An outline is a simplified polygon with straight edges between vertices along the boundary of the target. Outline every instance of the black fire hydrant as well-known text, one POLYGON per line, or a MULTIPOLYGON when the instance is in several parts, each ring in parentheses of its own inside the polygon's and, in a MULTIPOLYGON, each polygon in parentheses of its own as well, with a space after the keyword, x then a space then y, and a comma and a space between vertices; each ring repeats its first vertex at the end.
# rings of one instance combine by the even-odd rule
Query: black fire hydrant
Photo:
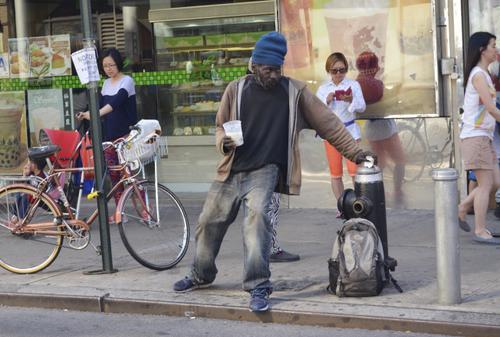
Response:
POLYGON ((375 225, 382 243, 384 254, 385 264, 389 270, 394 271, 398 261, 388 256, 387 225, 386 214, 385 196, 382 173, 380 169, 372 163, 368 162, 358 168, 355 178, 354 189, 345 189, 338 201, 338 208, 346 220, 357 217, 366 219, 370 221, 375 225))

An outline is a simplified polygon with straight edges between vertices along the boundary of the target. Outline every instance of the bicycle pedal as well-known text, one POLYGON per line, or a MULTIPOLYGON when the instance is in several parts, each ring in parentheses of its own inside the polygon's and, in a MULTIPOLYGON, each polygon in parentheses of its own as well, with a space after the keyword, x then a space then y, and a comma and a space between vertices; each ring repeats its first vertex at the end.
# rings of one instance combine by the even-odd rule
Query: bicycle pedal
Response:
POLYGON ((96 252, 98 256, 102 256, 102 249, 101 245, 97 245, 99 246, 96 246, 96 252))

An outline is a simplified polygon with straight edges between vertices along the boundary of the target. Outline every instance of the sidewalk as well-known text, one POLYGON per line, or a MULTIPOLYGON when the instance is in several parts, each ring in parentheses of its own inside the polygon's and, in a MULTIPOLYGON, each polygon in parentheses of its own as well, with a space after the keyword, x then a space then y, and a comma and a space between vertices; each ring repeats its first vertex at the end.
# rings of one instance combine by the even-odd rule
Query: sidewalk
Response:
MULTIPOLYGON (((335 210, 313 209, 282 209, 278 237, 282 247, 291 252, 300 254, 301 260, 297 262, 272 264, 272 279, 275 288, 271 298, 271 311, 266 314, 253 314, 247 310, 249 295, 241 290, 242 264, 241 215, 229 230, 221 249, 217 262, 219 274, 212 288, 177 295, 172 289, 173 283, 187 274, 194 250, 194 228, 203 200, 182 198, 193 230, 188 254, 175 268, 162 272, 152 271, 141 266, 128 255, 122 244, 116 227, 111 228, 114 267, 120 272, 101 275, 83 275, 83 272, 102 268, 101 258, 90 248, 80 251, 63 249, 57 260, 47 269, 35 275, 16 275, 0 269, 0 304, 62 308, 93 311, 163 314, 301 324, 410 331, 472 336, 500 336, 500 246, 481 245, 473 242, 470 233, 460 232, 460 248, 463 304, 451 306, 437 305, 436 267, 433 210, 387 210, 389 254, 398 260, 398 266, 393 274, 405 292, 400 294, 392 287, 385 289, 381 296, 369 298, 338 298, 326 292, 328 277, 327 262, 337 230, 342 222, 335 218, 335 210)), ((500 222, 488 213, 489 223, 495 224, 495 230, 500 232, 500 222)), ((96 225, 92 232, 94 244, 98 243, 99 235, 96 225)))

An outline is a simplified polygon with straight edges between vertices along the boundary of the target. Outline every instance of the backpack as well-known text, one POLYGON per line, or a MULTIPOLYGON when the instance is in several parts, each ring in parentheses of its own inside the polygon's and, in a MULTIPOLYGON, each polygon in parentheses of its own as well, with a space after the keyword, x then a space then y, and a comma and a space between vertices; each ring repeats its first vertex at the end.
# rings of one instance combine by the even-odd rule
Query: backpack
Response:
POLYGON ((397 289, 402 292, 396 281, 391 277, 388 268, 385 267, 383 247, 376 228, 374 224, 367 219, 359 218, 353 218, 345 222, 341 230, 339 231, 332 250, 332 257, 328 260, 330 285, 326 289, 340 297, 355 297, 376 296, 380 293, 389 279, 392 281, 397 289))

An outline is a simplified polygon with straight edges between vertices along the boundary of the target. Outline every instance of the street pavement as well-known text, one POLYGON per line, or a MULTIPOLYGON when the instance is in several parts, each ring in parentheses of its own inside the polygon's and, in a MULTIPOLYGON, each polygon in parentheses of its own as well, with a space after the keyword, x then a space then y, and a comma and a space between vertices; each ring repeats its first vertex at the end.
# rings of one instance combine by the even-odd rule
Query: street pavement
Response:
MULTIPOLYGON (((102 268, 102 259, 89 247, 82 251, 63 249, 56 261, 44 271, 31 275, 16 275, 0 269, 0 304, 19 306, 74 309, 88 311, 119 312, 185 316, 370 329, 407 331, 479 337, 484 336, 500 336, 500 246, 473 243, 470 233, 460 232, 461 303, 456 305, 442 305, 438 304, 434 210, 417 210, 387 209, 389 254, 399 262, 393 275, 405 292, 400 293, 390 285, 380 296, 361 298, 339 298, 327 292, 328 278, 327 260, 330 256, 333 242, 343 222, 335 217, 336 209, 281 209, 278 240, 283 248, 301 256, 300 261, 289 263, 275 263, 271 265, 274 292, 271 296, 271 311, 265 314, 255 314, 248 311, 248 294, 241 290, 243 263, 241 224, 242 212, 228 231, 217 259, 218 275, 212 287, 183 294, 174 293, 172 285, 188 273, 194 250, 194 228, 202 206, 203 198, 180 195, 189 216, 192 232, 188 253, 180 263, 171 270, 160 272, 146 269, 133 260, 124 248, 116 227, 111 228, 114 267, 119 272, 87 276, 84 272, 102 268)), ((488 213, 488 222, 494 231, 500 232, 500 221, 488 213)), ((99 242, 99 233, 95 225, 92 232, 94 244, 99 242)))

